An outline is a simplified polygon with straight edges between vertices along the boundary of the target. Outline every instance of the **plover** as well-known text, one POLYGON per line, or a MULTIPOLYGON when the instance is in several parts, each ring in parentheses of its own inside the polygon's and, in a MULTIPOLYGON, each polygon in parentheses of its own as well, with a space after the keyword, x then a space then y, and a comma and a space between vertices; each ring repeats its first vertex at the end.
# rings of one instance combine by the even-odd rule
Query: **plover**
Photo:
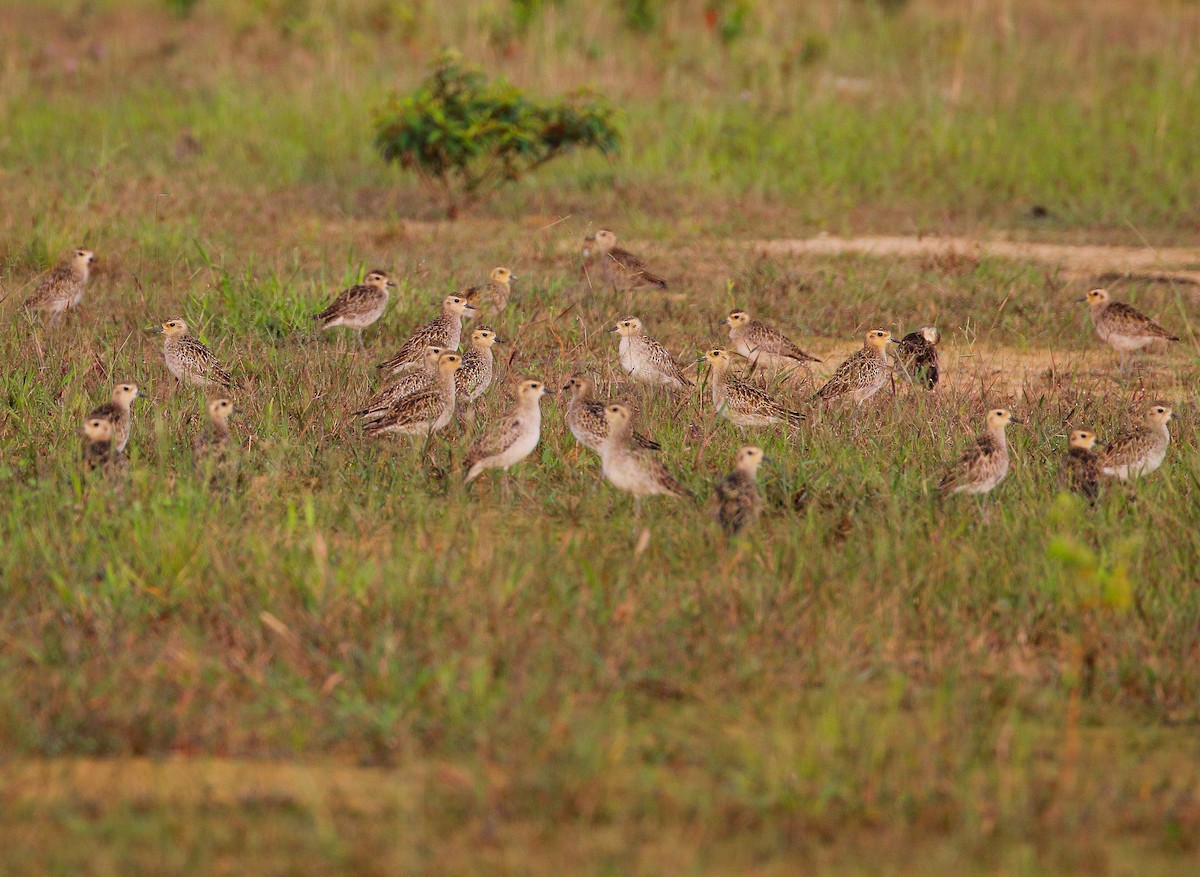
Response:
POLYGON ((612 485, 633 495, 635 516, 640 512, 640 501, 642 497, 653 495, 666 495, 683 498, 690 497, 688 493, 653 454, 634 446, 632 438, 632 412, 629 407, 619 404, 611 404, 605 408, 605 416, 609 426, 609 433, 600 448, 603 475, 612 485))
POLYGON ((228 389, 232 384, 231 376, 211 351, 199 340, 189 335, 187 323, 181 318, 172 318, 161 324, 164 337, 163 353, 165 362, 170 372, 182 382, 196 386, 216 385, 228 389))
POLYGON ((1062 460, 1060 468, 1060 484, 1064 489, 1080 494, 1092 502, 1097 498, 1100 473, 1099 456, 1095 450, 1096 434, 1087 430, 1075 430, 1070 433, 1068 440, 1068 449, 1062 460))
POLYGON ((456 373, 456 391, 458 395, 458 405, 469 405, 475 402, 492 384, 494 372, 494 358, 492 346, 497 343, 504 343, 490 327, 482 325, 473 330, 469 347, 463 356, 462 366, 456 373))
POLYGON ((804 418, 803 414, 789 409, 764 391, 739 378, 731 372, 732 358, 727 350, 717 348, 707 352, 699 361, 709 363, 712 368, 712 399, 717 413, 739 427, 755 427, 781 423, 795 427, 799 426, 804 418))
POLYGON ((475 315, 476 309, 461 296, 451 295, 443 300, 441 314, 420 328, 409 337, 395 356, 377 367, 397 374, 420 367, 424 357, 425 347, 436 346, 456 352, 461 339, 462 321, 475 315))
POLYGON ((83 441, 82 459, 86 470, 91 471, 98 468, 106 467, 110 464, 113 455, 112 446, 112 426, 109 420, 103 417, 89 417, 84 420, 82 429, 83 441))
POLYGON ((541 427, 540 401, 543 395, 550 392, 540 380, 524 380, 518 386, 514 394, 516 401, 514 407, 479 439, 467 453, 463 464, 468 470, 464 483, 469 483, 487 469, 500 469, 505 471, 531 454, 539 442, 541 427))
POLYGON ((112 426, 111 437, 114 449, 118 453, 124 453, 129 440, 131 428, 131 407, 139 392, 137 385, 132 383, 121 383, 114 387, 111 396, 111 401, 98 406, 88 415, 88 419, 99 417, 108 420, 112 426))
POLYGON ((629 376, 639 383, 669 387, 676 390, 683 390, 692 386, 692 382, 686 378, 673 358, 664 347, 646 333, 642 323, 637 317, 629 316, 620 320, 610 332, 620 335, 618 352, 621 366, 629 376))
POLYGON ((592 236, 586 237, 583 253, 585 260, 595 253, 597 270, 601 281, 617 291, 628 291, 643 287, 651 287, 666 289, 668 285, 666 281, 653 273, 642 259, 631 253, 616 246, 617 238, 611 230, 601 228, 592 236))
POLYGON ((863 348, 841 363, 832 376, 817 392, 813 398, 827 401, 849 394, 858 407, 877 393, 887 382, 890 367, 886 349, 888 342, 895 343, 890 333, 880 328, 866 333, 863 348))
POLYGON ((758 468, 765 458, 762 449, 755 446, 746 446, 738 450, 734 459, 734 469, 715 484, 712 503, 712 515, 728 536, 737 535, 742 529, 756 520, 761 510, 761 498, 757 483, 758 468))
POLYGON ((1173 342, 1180 339, 1157 323, 1128 304, 1113 301, 1106 289, 1092 289, 1080 300, 1088 305, 1091 318, 1098 336, 1118 352, 1121 370, 1126 371, 1129 353, 1157 341, 1173 342))
POLYGON ((343 326, 356 330, 356 337, 359 348, 364 349, 361 332, 381 318, 389 299, 389 287, 395 287, 396 283, 383 270, 374 270, 367 274, 362 283, 352 286, 344 291, 325 309, 312 318, 319 323, 322 330, 343 326))
POLYGON ((500 266, 493 269, 490 274, 489 280, 485 285, 469 287, 462 291, 461 296, 477 306, 484 305, 493 313, 498 314, 506 308, 511 294, 511 282, 518 279, 508 268, 500 266))
POLYGON ((1009 469, 1009 456, 1006 429, 1009 424, 1020 423, 1009 410, 998 408, 988 412, 986 419, 986 429, 950 468, 939 484, 939 490, 945 493, 983 494, 992 490, 1007 476, 1009 469))
POLYGON ((431 385, 438 372, 438 361, 442 353, 449 352, 438 346, 427 346, 425 350, 424 360, 420 369, 406 372, 390 384, 375 393, 364 403, 363 407, 352 414, 368 420, 378 419, 402 398, 426 389, 431 385))
POLYGON ((932 390, 939 381, 938 355, 936 347, 940 339, 939 329, 927 325, 918 331, 907 334, 900 340, 897 352, 897 358, 903 371, 914 384, 932 390))
POLYGON ((1172 409, 1160 403, 1150 406, 1145 413, 1142 424, 1133 430, 1120 435, 1102 449, 1099 455, 1101 472, 1104 476, 1125 480, 1150 474, 1158 469, 1164 461, 1170 442, 1170 435, 1168 424, 1173 417, 1172 409))
POLYGON ((231 438, 231 432, 227 421, 234 409, 231 401, 226 398, 216 398, 207 403, 206 408, 209 422, 207 430, 199 433, 193 443, 193 449, 197 458, 222 456, 231 438))
POLYGON ((734 351, 749 360, 752 371, 761 368, 768 374, 776 374, 782 371, 802 369, 807 373, 809 362, 821 363, 821 360, 805 352, 784 335, 781 331, 763 322, 753 319, 746 310, 738 309, 731 312, 724 322, 729 328, 730 344, 734 351))
MULTIPOLYGON (((562 389, 572 394, 567 409, 567 423, 573 435, 579 443, 592 450, 598 452, 601 445, 608 436, 608 423, 605 417, 606 403, 593 399, 595 387, 594 382, 590 376, 576 375, 571 377, 562 389)), ((652 451, 662 450, 660 444, 636 431, 632 435, 633 444, 640 449, 652 451)))
POLYGON ((48 313, 52 323, 58 321, 67 309, 80 305, 91 268, 97 260, 92 250, 80 248, 74 250, 42 278, 35 290, 25 303, 26 307, 48 313))
POLYGON ((429 388, 398 400, 384 415, 364 425, 364 433, 371 436, 392 433, 430 437, 449 423, 454 413, 456 396, 454 374, 461 365, 461 356, 455 353, 443 353, 439 358, 437 375, 429 388))

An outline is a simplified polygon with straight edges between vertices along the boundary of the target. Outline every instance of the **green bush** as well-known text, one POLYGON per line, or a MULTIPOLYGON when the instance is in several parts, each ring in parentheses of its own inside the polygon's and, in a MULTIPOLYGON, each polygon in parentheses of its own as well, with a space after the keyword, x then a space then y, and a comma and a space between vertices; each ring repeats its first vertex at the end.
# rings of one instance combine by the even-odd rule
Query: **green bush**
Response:
POLYGON ((604 99, 585 91, 547 102, 532 100, 503 80, 489 80, 483 72, 465 65, 458 53, 444 52, 435 63, 430 74, 411 96, 393 98, 377 116, 375 143, 383 158, 413 171, 442 194, 449 218, 456 217, 460 208, 481 199, 505 183, 514 182, 553 159, 577 149, 597 149, 606 154, 616 152, 619 142, 614 109, 604 99))

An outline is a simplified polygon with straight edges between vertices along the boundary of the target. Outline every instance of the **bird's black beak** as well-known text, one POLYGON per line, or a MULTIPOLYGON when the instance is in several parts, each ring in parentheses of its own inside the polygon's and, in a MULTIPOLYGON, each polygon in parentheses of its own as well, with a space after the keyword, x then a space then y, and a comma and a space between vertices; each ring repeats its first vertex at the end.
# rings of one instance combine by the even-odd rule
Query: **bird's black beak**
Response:
POLYGON ((613 334, 618 333, 620 327, 614 327, 608 331, 610 332, 608 333, 613 334))
POLYGON ((1010 418, 1010 424, 1016 424, 1020 425, 1024 423, 1024 420, 1014 417, 1010 418))
POLYGON ((1083 297, 1075 300, 1077 304, 1078 303, 1086 303, 1087 301, 1087 297, 1085 296, 1083 297))
POLYGON ((543 390, 544 394, 552 395, 556 395, 556 391, 551 389, 548 387, 544 387, 543 390))
POLYGON ((397 283, 393 280, 387 280, 386 282, 386 286, 393 287, 393 288, 397 287, 397 283))
POLYGON ((493 338, 493 343, 498 344, 508 344, 507 340, 497 337, 493 338))

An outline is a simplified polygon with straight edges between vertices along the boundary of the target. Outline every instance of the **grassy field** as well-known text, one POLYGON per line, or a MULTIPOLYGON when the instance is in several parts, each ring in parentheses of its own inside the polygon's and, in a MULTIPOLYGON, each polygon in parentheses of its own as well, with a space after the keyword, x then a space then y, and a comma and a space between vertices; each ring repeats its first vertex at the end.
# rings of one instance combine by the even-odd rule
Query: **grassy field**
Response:
MULTIPOLYGON (((1194 244, 1197 231, 1200 7, 1193 3, 841 2, 752 4, 738 33, 735 4, 256 2, 20 3, 0 8, 0 547, 0 874, 386 873, 391 874, 1193 874, 1200 851, 1200 675, 1196 287, 1129 277, 1112 288, 1184 338, 1121 381, 1076 300, 1091 279, 1041 264, 963 257, 759 256, 741 242, 814 233, 935 232, 1122 245, 1194 244), (683 360, 725 337, 718 322, 736 305, 783 325, 832 368, 870 328, 942 327, 947 381, 934 395, 888 390, 854 433, 847 411, 814 412, 803 430, 754 432, 774 462, 762 472, 768 513, 744 539, 728 543, 696 504, 649 500, 639 521, 563 425, 563 401, 546 399, 543 444, 512 476, 508 499, 491 475, 466 491, 457 478, 469 435, 455 427, 423 457, 410 441, 366 441, 346 412, 376 384, 375 369, 446 294, 500 263, 523 278, 499 329, 510 341, 503 376, 535 375, 556 386, 581 367, 623 397, 610 322, 631 309, 683 360), (626 145, 618 159, 569 158, 455 223, 443 223, 429 194, 371 152, 371 112, 394 89, 413 85, 440 44, 451 44, 537 93, 590 84, 621 102, 626 145), (1156 397, 1176 406, 1172 448, 1162 471, 1089 507, 1057 492, 1056 470, 1067 430, 1088 425, 1109 438, 1156 397), (237 475, 214 484, 191 463, 204 395, 176 385, 148 328, 182 314, 240 378, 237 475), (989 499, 937 499, 933 486, 994 404, 1014 407, 1014 473, 989 499), (119 379, 140 384, 127 477, 82 477, 77 425, 119 379), (307 315, 376 264, 395 271, 402 287, 360 354, 347 336, 313 337, 307 315), (671 290, 618 297, 588 284, 577 252, 583 233, 609 224, 671 280, 671 290), (102 259, 82 308, 57 327, 42 327, 18 307, 40 271, 78 243, 102 259)), ((701 497, 745 441, 699 393, 684 399, 634 394, 672 472, 701 497)), ((507 403, 499 389, 489 394, 481 422, 507 403)))

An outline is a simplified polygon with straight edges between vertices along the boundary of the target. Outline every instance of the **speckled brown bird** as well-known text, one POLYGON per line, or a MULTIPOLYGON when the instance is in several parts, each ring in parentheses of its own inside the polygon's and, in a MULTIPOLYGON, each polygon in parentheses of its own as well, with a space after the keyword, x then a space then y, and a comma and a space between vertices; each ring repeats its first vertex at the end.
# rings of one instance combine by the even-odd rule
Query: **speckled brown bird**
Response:
POLYGON ((900 367, 914 385, 931 390, 936 386, 939 380, 939 370, 938 355, 936 347, 940 339, 939 330, 931 325, 908 334, 900 340, 897 351, 897 358, 900 367))
POLYGON ((1076 493, 1094 502, 1098 495, 1100 475, 1100 464, 1099 457, 1095 450, 1096 434, 1087 430, 1075 430, 1070 433, 1068 440, 1068 449, 1062 460, 1060 467, 1060 483, 1063 489, 1076 493))
POLYGON ((187 323, 181 318, 176 317, 165 321, 162 325, 164 340, 163 353, 165 362, 170 372, 181 382, 201 387, 213 385, 228 389, 232 387, 232 378, 213 353, 199 340, 190 336, 187 323))
POLYGON ((383 270, 374 270, 367 274, 362 283, 352 286, 344 291, 325 309, 313 317, 323 331, 341 326, 356 330, 357 345, 363 350, 362 331, 376 322, 382 315, 389 301, 389 287, 395 287, 396 283, 383 270))
POLYGON ((689 498, 689 493, 668 471, 656 456, 635 446, 632 439, 632 409, 620 404, 611 404, 604 410, 610 432, 600 448, 603 475, 612 485, 633 495, 635 516, 640 513, 640 501, 642 497, 654 495, 666 495, 681 498, 689 498))
POLYGON ((85 469, 91 471, 100 468, 106 468, 111 464, 113 456, 112 443, 112 427, 110 421, 103 417, 89 417, 84 420, 82 428, 83 442, 82 458, 85 469))
POLYGON ((494 377, 494 355, 492 347, 497 343, 504 343, 490 326, 480 325, 473 330, 469 348, 463 356, 462 366, 456 373, 456 390, 460 405, 469 406, 481 397, 491 385, 494 377))
POLYGON ((711 508, 711 514, 728 536, 735 536, 759 517, 762 502, 757 483, 758 468, 764 460, 764 450, 755 446, 746 446, 738 450, 735 456, 733 470, 715 484, 711 508))
POLYGON ((541 428, 541 417, 540 401, 543 395, 551 392, 541 380, 528 379, 521 382, 514 393, 515 404, 511 410, 487 430, 484 434, 469 450, 464 460, 464 466, 468 470, 464 483, 470 483, 487 469, 507 470, 530 455, 539 444, 541 428))
POLYGON ((403 373, 394 381, 373 394, 354 415, 362 417, 367 420, 373 420, 381 417, 402 398, 429 388, 438 372, 438 362, 441 354, 449 351, 441 347, 432 345, 425 348, 425 357, 421 368, 403 373))
POLYGON ((32 295, 25 302, 26 307, 49 314, 51 323, 57 322, 68 308, 76 307, 81 303, 91 268, 96 263, 96 257, 91 250, 79 248, 74 250, 42 278, 32 295))
POLYGON ((725 323, 729 328, 730 344, 734 351, 748 360, 752 371, 761 368, 769 375, 799 369, 808 372, 808 363, 818 363, 822 360, 805 352, 777 329, 761 321, 753 319, 747 310, 735 309, 726 318, 725 323))
POLYGON ((592 236, 586 237, 583 253, 585 260, 595 254, 595 267, 602 282, 608 285, 615 291, 627 291, 644 287, 666 289, 668 285, 666 281, 651 271, 645 261, 628 251, 616 246, 617 237, 610 229, 601 228, 592 236))
POLYGON ((217 459, 222 458, 231 439, 231 432, 228 421, 234 409, 232 402, 226 398, 218 398, 207 402, 206 409, 208 420, 207 430, 199 432, 193 443, 193 451, 198 460, 206 458, 217 459))
POLYGON ((436 346, 455 352, 460 344, 463 319, 469 319, 477 313, 476 309, 462 297, 453 295, 443 299, 441 314, 414 332, 405 342, 395 356, 377 367, 398 374, 420 367, 424 359, 425 347, 436 346))
POLYGON ((466 288, 462 291, 461 296, 477 306, 493 314, 498 314, 504 311, 509 301, 511 294, 511 283, 519 279, 506 267, 501 266, 493 269, 486 284, 466 288))
MULTIPOLYGON (((594 451, 599 452, 600 447, 608 435, 608 423, 605 417, 606 402, 594 400, 595 385, 593 379, 586 375, 573 375, 562 389, 572 394, 567 409, 567 423, 573 435, 579 443, 594 451)), ((661 444, 634 430, 632 436, 633 444, 640 449, 652 451, 661 450, 661 444)))
POLYGON ((665 386, 675 390, 685 390, 693 385, 667 350, 659 343, 647 334, 640 319, 633 316, 627 316, 619 321, 610 332, 620 335, 618 353, 621 366, 630 377, 637 382, 653 386, 665 386))
POLYGON ((815 394, 814 399, 829 401, 849 394, 857 406, 861 406, 887 384, 890 366, 886 350, 888 343, 893 342, 890 332, 880 329, 875 329, 865 334, 864 347, 839 365, 833 375, 815 394))
POLYGON ((708 363, 712 369, 711 383, 713 403, 717 413, 739 427, 757 427, 780 423, 798 427, 804 419, 804 415, 788 408, 764 391, 739 378, 732 373, 732 358, 727 350, 716 348, 707 352, 699 361, 708 363))
POLYGON ((1161 466, 1165 459, 1171 440, 1168 424, 1173 417, 1173 410, 1160 402, 1150 406, 1144 414, 1143 421, 1137 428, 1120 435, 1107 445, 1099 454, 1101 472, 1104 476, 1121 480, 1127 480, 1151 474, 1161 466))
POLYGON ((986 419, 986 429, 949 469, 937 488, 944 493, 984 494, 992 490, 1009 474, 1009 455, 1006 431, 1008 425, 1019 422, 1008 409, 994 409, 988 412, 986 419))
POLYGON ((99 417, 108 420, 112 427, 112 439, 114 450, 118 453, 123 453, 127 447, 131 430, 131 408, 139 393, 138 385, 131 383, 120 383, 115 386, 112 392, 110 402, 100 405, 88 415, 88 419, 99 417))
POLYGON ((1169 332, 1158 323, 1127 304, 1113 301, 1106 289, 1092 289, 1080 300, 1088 305, 1090 316, 1098 336, 1118 352, 1121 370, 1127 370, 1129 354, 1156 341, 1174 342, 1180 339, 1169 332))
POLYGON ((455 353, 443 353, 439 358, 437 375, 429 388, 400 399, 382 416, 364 425, 364 434, 372 436, 393 433, 429 437, 444 428, 453 417, 456 399, 454 374, 461 365, 461 356, 455 353))

